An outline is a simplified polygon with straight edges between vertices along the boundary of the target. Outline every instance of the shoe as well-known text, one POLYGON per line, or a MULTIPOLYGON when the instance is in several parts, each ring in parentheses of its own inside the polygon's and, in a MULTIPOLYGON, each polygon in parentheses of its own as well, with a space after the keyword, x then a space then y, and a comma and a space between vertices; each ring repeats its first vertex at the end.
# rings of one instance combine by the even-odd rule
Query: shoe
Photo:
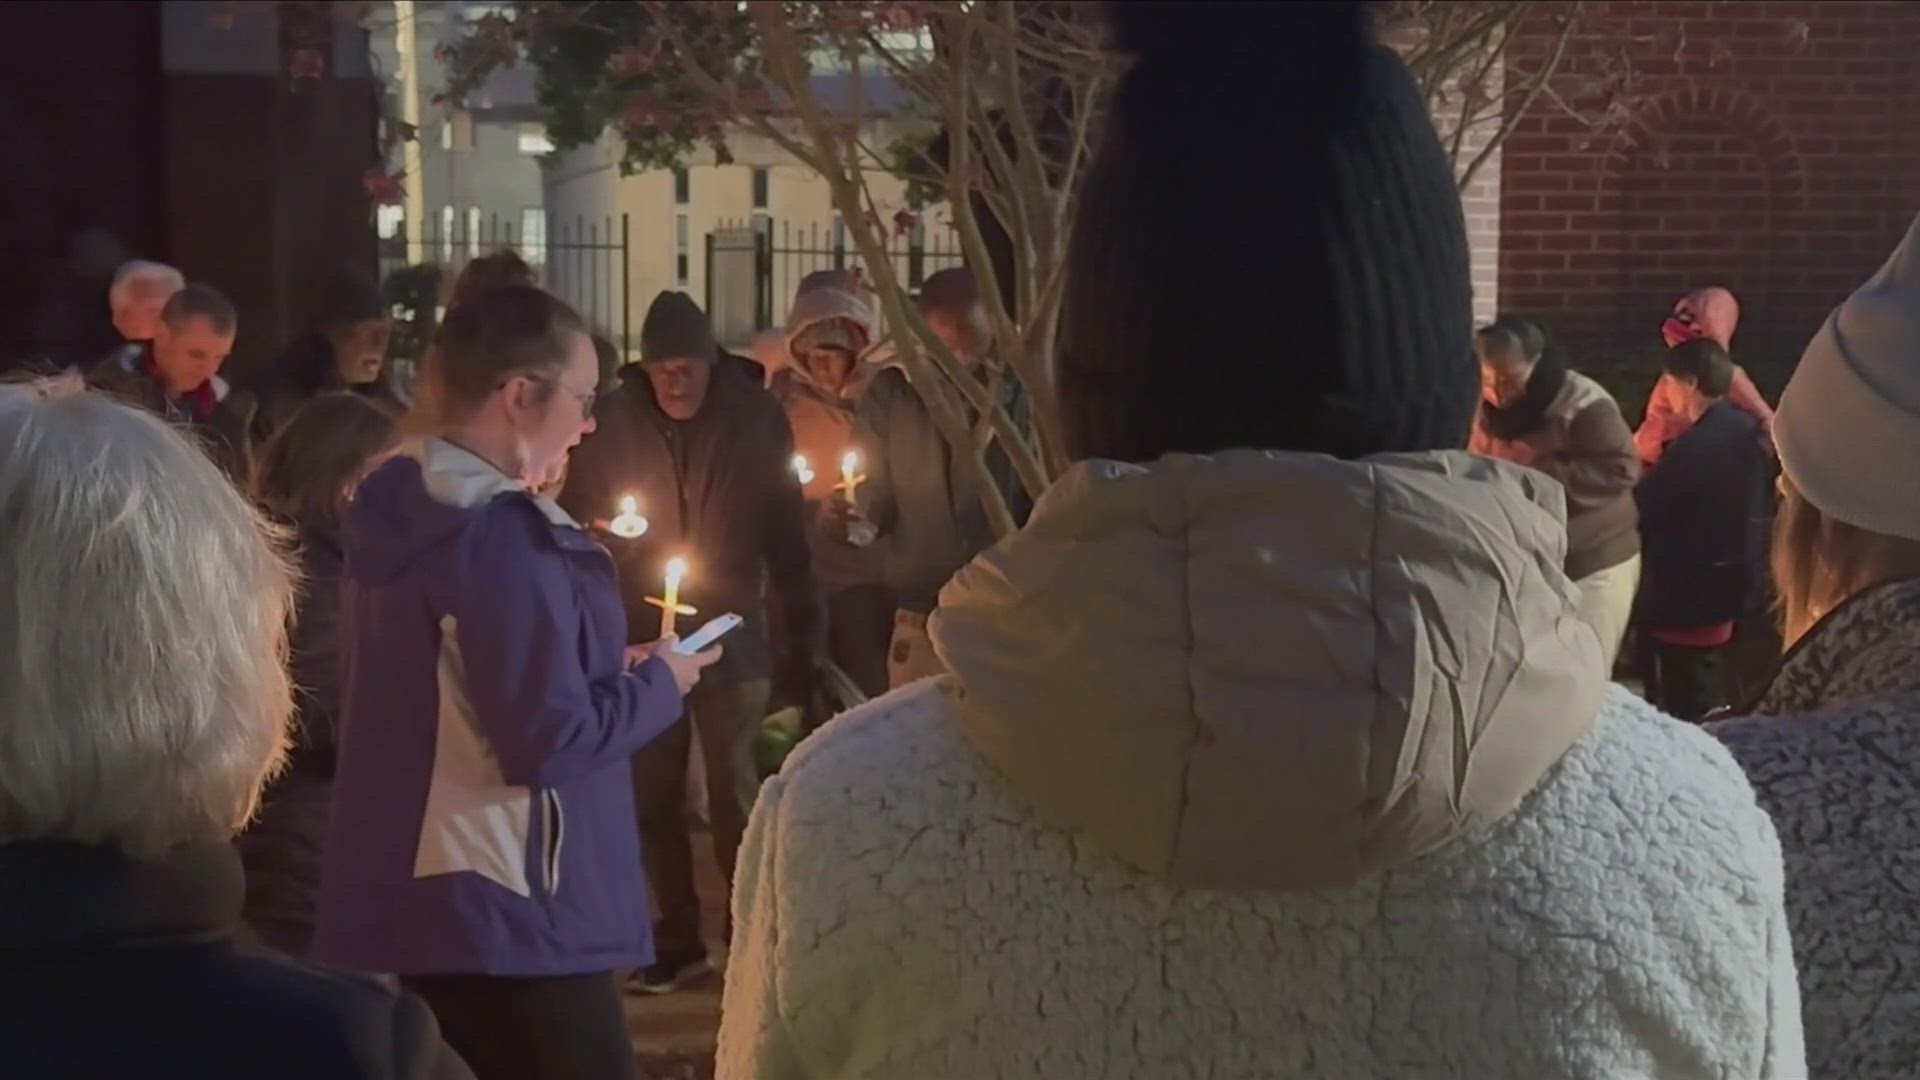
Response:
POLYGON ((631 986, 643 993, 658 995, 673 993, 713 974, 714 968, 708 956, 702 954, 692 957, 667 957, 640 971, 633 973, 629 981, 631 986))

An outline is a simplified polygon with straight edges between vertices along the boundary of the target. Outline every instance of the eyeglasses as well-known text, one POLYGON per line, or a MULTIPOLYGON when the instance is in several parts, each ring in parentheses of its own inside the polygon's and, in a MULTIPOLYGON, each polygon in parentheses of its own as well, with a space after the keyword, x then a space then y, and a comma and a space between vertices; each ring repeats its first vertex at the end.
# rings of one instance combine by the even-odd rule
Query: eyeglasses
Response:
MULTIPOLYGON (((581 410, 583 419, 591 419, 598 394, 597 389, 584 391, 574 389, 561 380, 553 377, 524 373, 513 377, 525 378, 529 381, 551 386, 567 394, 575 399, 581 410)), ((502 382, 502 389, 510 379, 502 382)))

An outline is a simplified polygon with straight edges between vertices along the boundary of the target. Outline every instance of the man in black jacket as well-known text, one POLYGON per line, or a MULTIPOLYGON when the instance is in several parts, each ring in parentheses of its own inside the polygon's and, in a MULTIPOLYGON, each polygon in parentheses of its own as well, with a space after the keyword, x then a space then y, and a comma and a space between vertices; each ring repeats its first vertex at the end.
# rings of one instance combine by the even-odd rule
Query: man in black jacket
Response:
POLYGON ((638 978, 648 992, 666 993, 710 971, 694 885, 686 790, 692 738, 697 731, 706 771, 710 819, 717 861, 729 879, 757 784, 751 746, 775 693, 784 701, 805 702, 811 692, 821 630, 820 599, 812 574, 800 484, 791 469, 793 439, 786 415, 770 393, 721 360, 706 314, 684 293, 663 293, 652 303, 642 328, 641 359, 595 409, 598 428, 573 454, 561 502, 580 522, 608 524, 629 496, 651 524, 644 535, 629 540, 602 533, 619 566, 632 643, 658 637, 662 611, 648 600, 662 596, 664 566, 678 556, 690 567, 679 599, 698 611, 678 621, 682 634, 731 611, 746 622, 723 640, 725 652, 687 699, 688 718, 635 756, 635 788, 647 875, 662 916, 656 931, 657 962, 638 978), (767 634, 767 602, 778 606, 781 646, 777 657, 767 634))
POLYGON ((1758 421, 1726 400, 1735 369, 1726 351, 1711 339, 1698 339, 1670 349, 1666 361, 1667 370, 1688 392, 1693 423, 1640 482, 1635 493, 1640 515, 1644 568, 1637 609, 1640 638, 1639 661, 1648 700, 1679 719, 1698 720, 1726 703, 1725 654, 1760 569, 1763 541, 1752 527, 1766 494, 1767 453, 1758 421))

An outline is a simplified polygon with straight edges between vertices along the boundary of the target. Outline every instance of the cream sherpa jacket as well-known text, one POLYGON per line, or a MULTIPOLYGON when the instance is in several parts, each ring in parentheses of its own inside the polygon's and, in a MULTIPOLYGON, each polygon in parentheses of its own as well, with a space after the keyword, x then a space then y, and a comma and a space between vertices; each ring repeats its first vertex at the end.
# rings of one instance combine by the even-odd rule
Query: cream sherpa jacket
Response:
POLYGON ((812 738, 764 790, 740 858, 719 1064, 722 1080, 825 1078, 1365 1078, 1799 1080, 1805 1066, 1778 842, 1740 771, 1716 741, 1606 684, 1596 641, 1574 615, 1557 486, 1535 473, 1454 453, 1339 462, 1317 456, 1251 454, 1169 459, 1150 467, 1084 464, 1055 485, 1026 529, 967 568, 944 593, 932 630, 953 676, 908 688, 837 720, 812 738))

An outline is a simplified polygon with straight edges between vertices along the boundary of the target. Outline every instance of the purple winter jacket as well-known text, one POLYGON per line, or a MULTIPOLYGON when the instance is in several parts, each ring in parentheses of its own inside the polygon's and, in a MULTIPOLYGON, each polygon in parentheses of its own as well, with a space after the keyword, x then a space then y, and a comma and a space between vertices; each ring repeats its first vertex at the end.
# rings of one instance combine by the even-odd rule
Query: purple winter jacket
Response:
POLYGON ((643 966, 653 960, 649 905, 642 874, 629 762, 633 753, 678 720, 684 706, 669 669, 657 658, 624 673, 625 620, 611 557, 558 507, 454 444, 429 438, 367 477, 346 517, 341 605, 342 705, 332 814, 323 862, 314 958, 350 968, 397 975, 474 974, 532 977, 595 973, 643 966))

